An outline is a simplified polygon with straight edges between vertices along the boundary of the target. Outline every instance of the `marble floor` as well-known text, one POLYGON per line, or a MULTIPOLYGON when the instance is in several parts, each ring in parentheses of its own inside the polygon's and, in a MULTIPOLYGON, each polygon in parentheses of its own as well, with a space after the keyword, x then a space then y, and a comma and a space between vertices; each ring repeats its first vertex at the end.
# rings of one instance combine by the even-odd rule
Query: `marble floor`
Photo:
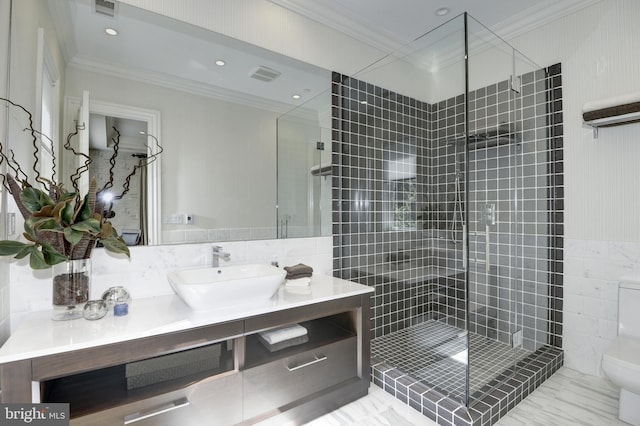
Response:
MULTIPOLYGON (((538 425, 543 426, 566 426, 577 425, 598 426, 629 425, 617 419, 618 393, 606 379, 583 374, 564 366, 496 424, 500 426, 538 425)), ((350 425, 373 426, 392 426, 437 425, 376 386, 372 385, 368 396, 306 424, 310 426, 346 426, 350 425)))

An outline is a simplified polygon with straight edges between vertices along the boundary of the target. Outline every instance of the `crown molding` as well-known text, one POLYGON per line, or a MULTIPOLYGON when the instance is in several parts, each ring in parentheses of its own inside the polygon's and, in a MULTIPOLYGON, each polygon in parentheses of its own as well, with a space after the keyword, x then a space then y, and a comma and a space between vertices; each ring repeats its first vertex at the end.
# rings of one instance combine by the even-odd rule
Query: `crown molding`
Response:
POLYGON ((347 10, 341 8, 340 10, 321 0, 311 1, 304 4, 295 0, 267 0, 273 3, 328 27, 332 28, 373 47, 388 53, 395 51, 407 43, 399 37, 390 32, 380 28, 373 27, 367 24, 357 15, 347 10))
POLYGON ((559 19, 572 14, 580 10, 588 7, 601 1, 601 0, 545 0, 541 1, 533 2, 534 5, 491 27, 491 30, 504 39, 508 40, 531 31, 559 19))
POLYGON ((75 57, 68 63, 68 67, 86 71, 135 81, 207 97, 282 114, 291 110, 296 106, 255 96, 244 93, 190 80, 155 72, 137 70, 111 64, 99 62, 84 58, 75 57))
MULTIPOLYGON (((413 40, 404 40, 390 32, 383 29, 377 28, 364 21, 358 16, 343 8, 339 10, 328 2, 321 0, 302 2, 298 0, 268 0, 271 2, 350 36, 364 43, 388 53, 395 51, 413 40)), ((531 2, 532 6, 504 21, 490 27, 490 29, 504 39, 512 38, 525 33, 601 1, 602 0, 541 0, 535 2, 531 2)))

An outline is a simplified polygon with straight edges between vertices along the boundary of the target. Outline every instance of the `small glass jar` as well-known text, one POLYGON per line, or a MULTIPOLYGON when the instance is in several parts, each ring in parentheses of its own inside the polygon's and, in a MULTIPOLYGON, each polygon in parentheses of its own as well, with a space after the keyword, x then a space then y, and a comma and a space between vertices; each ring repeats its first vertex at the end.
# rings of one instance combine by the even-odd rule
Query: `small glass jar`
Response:
POLYGON ((115 286, 117 287, 112 287, 103 293, 102 298, 106 303, 109 309, 113 307, 115 316, 123 316, 128 314, 128 304, 130 303, 131 297, 128 291, 124 287, 120 286, 115 286))
POLYGON ((87 302, 84 307, 83 312, 83 317, 88 320, 96 320, 100 319, 104 317, 108 311, 107 303, 103 299, 99 300, 92 300, 87 302))
POLYGON ((52 320, 71 320, 83 317, 83 313, 82 309, 85 303, 89 301, 91 274, 91 259, 73 259, 56 264, 52 266, 53 274, 53 292, 52 296, 53 312, 52 320))

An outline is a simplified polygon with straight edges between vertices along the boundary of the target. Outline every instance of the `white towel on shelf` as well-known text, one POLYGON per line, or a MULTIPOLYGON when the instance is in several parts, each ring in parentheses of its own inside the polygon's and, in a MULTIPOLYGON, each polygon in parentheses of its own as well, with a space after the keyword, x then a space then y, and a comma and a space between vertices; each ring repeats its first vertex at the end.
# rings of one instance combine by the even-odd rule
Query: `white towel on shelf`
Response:
POLYGON ((302 277, 304 278, 290 279, 285 280, 285 285, 291 287, 305 287, 309 286, 311 281, 311 277, 302 277))
POLYGON ((260 332, 259 334, 265 341, 272 345, 276 344, 280 342, 296 338, 307 334, 307 329, 299 324, 294 324, 260 332))

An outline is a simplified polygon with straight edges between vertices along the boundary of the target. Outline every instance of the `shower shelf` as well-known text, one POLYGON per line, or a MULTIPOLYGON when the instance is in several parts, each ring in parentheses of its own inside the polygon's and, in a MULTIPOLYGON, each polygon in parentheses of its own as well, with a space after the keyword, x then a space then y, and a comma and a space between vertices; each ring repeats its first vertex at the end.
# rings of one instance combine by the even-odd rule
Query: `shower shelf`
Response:
MULTIPOLYGON (((509 129, 503 128, 499 128, 496 130, 489 130, 469 135, 468 140, 468 146, 470 150, 476 150, 508 145, 514 143, 518 144, 520 141, 519 135, 509 129)), ((445 145, 452 145, 465 144, 467 140, 466 134, 459 134, 444 139, 445 145)))

